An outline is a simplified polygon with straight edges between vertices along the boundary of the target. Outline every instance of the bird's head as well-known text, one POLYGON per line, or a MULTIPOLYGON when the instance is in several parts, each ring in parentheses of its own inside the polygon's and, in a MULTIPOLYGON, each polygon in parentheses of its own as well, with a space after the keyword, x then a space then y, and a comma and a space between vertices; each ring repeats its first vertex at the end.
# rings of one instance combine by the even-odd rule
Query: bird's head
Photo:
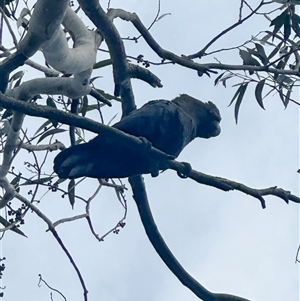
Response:
POLYGON ((198 137, 207 138, 214 137, 219 135, 221 131, 220 125, 221 117, 220 113, 217 107, 214 103, 210 102, 205 103, 186 94, 182 94, 173 100, 173 102, 180 106, 193 120, 196 124, 197 130, 196 136, 198 137))

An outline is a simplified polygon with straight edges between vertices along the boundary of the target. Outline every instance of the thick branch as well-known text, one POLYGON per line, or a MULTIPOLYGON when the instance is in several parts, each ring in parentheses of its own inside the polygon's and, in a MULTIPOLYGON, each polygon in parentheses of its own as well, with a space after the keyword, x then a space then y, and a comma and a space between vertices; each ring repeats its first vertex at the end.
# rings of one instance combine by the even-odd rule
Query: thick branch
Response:
POLYGON ((88 30, 82 21, 73 10, 69 7, 66 11, 63 21, 63 25, 65 25, 66 29, 70 34, 74 42, 73 48, 69 48, 65 33, 60 26, 58 30, 52 38, 43 45, 42 51, 47 62, 54 68, 62 72, 71 74, 75 73, 77 74, 82 72, 82 71, 90 69, 90 74, 95 63, 97 50, 103 39, 98 31, 92 31, 88 30))
MULTIPOLYGON (((126 134, 123 132, 112 127, 107 126, 97 122, 85 117, 81 117, 76 115, 64 112, 48 106, 44 106, 33 103, 29 103, 11 98, 1 93, 0 94, 0 103, 3 108, 10 109, 15 111, 32 116, 40 117, 52 120, 56 120, 64 124, 72 125, 91 131, 95 133, 99 133, 104 136, 115 137, 112 139, 118 140, 122 144, 126 145, 131 143, 137 147, 144 146, 144 142, 140 139, 136 137, 126 134)), ((156 156, 162 159, 170 159, 170 156, 159 150, 151 146, 151 151, 155 157, 156 156)))
POLYGON ((134 13, 130 13, 125 11, 121 9, 110 9, 109 14, 111 18, 119 17, 124 20, 132 22, 132 23, 143 37, 148 44, 152 49, 155 52, 164 60, 169 60, 172 62, 191 69, 196 70, 201 74, 211 72, 216 73, 213 69, 220 70, 230 70, 253 71, 268 72, 274 74, 282 74, 289 75, 300 76, 300 72, 296 70, 285 70, 273 68, 265 66, 239 65, 233 65, 214 63, 210 63, 200 64, 193 61, 187 57, 183 56, 179 56, 169 51, 162 48, 155 40, 151 35, 147 29, 142 23, 138 16, 134 13))
POLYGON ((4 92, 6 90, 9 74, 18 67, 24 64, 25 61, 40 49, 45 41, 50 40, 52 36, 59 28, 64 16, 66 10, 69 5, 69 1, 67 0, 58 1, 54 0, 38 0, 32 16, 30 20, 28 31, 25 37, 19 44, 17 52, 13 54, 0 63, 0 91, 4 92))
MULTIPOLYGON (((28 115, 46 118, 52 120, 56 120, 62 123, 79 127, 96 133, 100 133, 104 136, 106 135, 120 141, 121 144, 130 144, 139 147, 144 144, 140 139, 108 126, 99 123, 85 117, 82 117, 60 111, 54 108, 39 105, 32 103, 28 103, 10 98, 0 93, 0 103, 4 108, 19 111, 28 115)), ((254 189, 237 182, 232 181, 223 178, 210 176, 193 170, 188 172, 187 176, 199 183, 215 187, 224 191, 237 190, 250 195, 260 200, 264 208, 265 206, 265 202, 262 196, 267 195, 273 195, 281 198, 287 202, 290 201, 289 200, 300 204, 300 198, 285 190, 275 187, 263 189, 254 189)), ((169 160, 167 163, 168 168, 175 170, 180 173, 186 174, 186 165, 173 160, 169 160)), ((169 156, 157 149, 151 146, 151 151, 153 155, 166 160, 170 159, 169 156)))
POLYGON ((133 177, 128 178, 133 190, 133 196, 137 206, 141 220, 149 240, 156 251, 160 257, 167 266, 183 285, 190 289, 195 295, 205 301, 249 301, 249 300, 235 296, 226 294, 215 294, 211 292, 206 289, 189 274, 180 264, 174 256, 171 251, 168 247, 160 234, 158 229, 153 218, 146 194, 144 185, 143 181, 141 177, 133 177))
POLYGON ((105 40, 109 49, 113 65, 113 73, 115 85, 115 96, 121 95, 122 101, 122 106, 123 116, 125 116, 131 111, 135 109, 134 96, 132 90, 130 79, 129 68, 123 43, 119 34, 117 30, 102 8, 97 0, 79 0, 78 2, 85 13, 90 19, 101 33, 105 40))

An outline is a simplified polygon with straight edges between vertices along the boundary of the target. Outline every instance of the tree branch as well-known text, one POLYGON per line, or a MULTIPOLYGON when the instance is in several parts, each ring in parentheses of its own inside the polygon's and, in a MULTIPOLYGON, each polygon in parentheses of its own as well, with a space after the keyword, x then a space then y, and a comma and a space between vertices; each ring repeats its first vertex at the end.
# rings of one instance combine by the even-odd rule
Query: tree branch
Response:
POLYGON ((97 0, 79 0, 78 2, 85 13, 90 19, 101 33, 103 36, 108 46, 112 61, 114 81, 115 83, 115 87, 114 96, 121 96, 122 100, 122 108, 123 116, 125 116, 130 112, 135 109, 134 97, 130 80, 129 66, 126 57, 124 46, 120 36, 117 30, 102 8, 97 0))
POLYGON ((132 22, 132 23, 144 38, 145 40, 155 53, 164 60, 169 60, 182 66, 198 71, 198 75, 213 73, 218 73, 213 70, 226 70, 255 71, 266 72, 274 74, 282 74, 289 75, 300 76, 300 72, 296 70, 285 70, 263 66, 241 65, 232 65, 216 63, 208 63, 200 64, 193 61, 185 56, 179 56, 169 51, 162 48, 155 40, 151 35, 147 29, 142 23, 138 16, 134 13, 130 13, 125 11, 121 9, 109 9, 108 15, 112 18, 120 17, 123 20, 132 22))
POLYGON ((220 38, 227 33, 236 27, 240 25, 255 14, 265 3, 264 4, 264 0, 262 0, 258 6, 247 16, 243 18, 241 18, 241 13, 238 21, 227 28, 220 33, 216 36, 202 49, 196 53, 194 54, 188 55, 187 58, 192 59, 197 58, 201 58, 205 53, 208 48, 220 38))
POLYGON ((162 87, 161 80, 149 70, 138 65, 130 64, 129 65, 129 70, 131 78, 136 78, 148 83, 149 84, 153 87, 162 87))
MULTIPOLYGON (((32 116, 40 117, 52 120, 55 120, 64 124, 71 125, 85 129, 91 131, 95 133, 100 133, 104 137, 109 137, 113 139, 119 140, 120 144, 130 144, 130 143, 136 147, 144 147, 144 142, 140 139, 131 135, 126 134, 119 130, 102 124, 92 120, 86 117, 82 117, 72 114, 64 112, 52 107, 39 105, 34 103, 30 103, 14 99, 5 95, 0 92, 0 103, 3 108, 10 109, 25 114, 32 116)), ((168 155, 161 151, 151 146, 151 151, 155 157, 156 156, 161 159, 169 159, 173 156, 168 155)))
POLYGON ((133 196, 137 206, 142 223, 144 227, 146 233, 152 245, 160 257, 167 266, 171 271, 179 280, 182 284, 192 291, 195 295, 205 301, 249 301, 249 300, 235 296, 226 294, 215 294, 209 291, 198 282, 182 267, 166 244, 157 227, 153 218, 150 207, 148 201, 142 177, 132 177, 128 178, 133 190, 133 196))
POLYGON ((277 186, 267 188, 263 189, 255 189, 247 186, 243 184, 220 177, 216 177, 199 172, 191 169, 190 171, 186 172, 186 164, 181 163, 174 160, 169 160, 168 165, 167 163, 168 168, 175 170, 180 173, 185 175, 190 178, 199 183, 202 184, 214 187, 221 190, 226 191, 237 190, 252 196, 257 199, 261 202, 262 208, 266 208, 265 200, 264 200, 263 196, 268 195, 273 195, 283 199, 287 204, 290 200, 296 203, 300 203, 300 198, 281 188, 277 188, 277 186))
POLYGON ((66 247, 55 229, 53 224, 49 218, 45 215, 35 206, 25 198, 21 195, 17 193, 15 197, 18 199, 27 206, 48 225, 49 230, 53 235, 67 256, 76 272, 80 282, 83 289, 83 291, 84 301, 87 301, 87 297, 88 291, 86 287, 85 283, 80 271, 75 262, 72 256, 66 247))
MULTIPOLYGON (((60 111, 54 108, 38 105, 37 104, 24 102, 7 97, 0 93, 0 103, 4 108, 14 110, 33 116, 41 117, 57 121, 65 124, 72 125, 97 133, 101 133, 105 137, 110 137, 117 140, 122 144, 135 145, 135 147, 143 146, 144 143, 138 138, 127 134, 114 128, 101 124, 85 117, 76 116, 76 115, 60 111)), ((224 191, 237 190, 252 196, 260 200, 263 208, 265 208, 265 202, 262 196, 269 195, 273 195, 283 199, 285 202, 292 201, 300 204, 300 198, 276 186, 264 189, 256 189, 248 187, 243 184, 219 177, 214 177, 191 169, 187 174, 186 165, 171 159, 168 155, 153 147, 151 147, 150 153, 162 160, 168 160, 166 163, 167 167, 185 175, 199 183, 217 188, 224 191)))
POLYGON ((23 149, 27 150, 29 152, 35 151, 39 151, 50 150, 48 151, 62 150, 66 148, 62 142, 56 141, 56 142, 49 144, 43 144, 35 145, 27 143, 23 143, 22 141, 20 147, 23 149))
POLYGON ((44 42, 52 38, 52 36, 58 29, 64 17, 65 12, 69 4, 68 0, 57 1, 55 0, 39 0, 36 5, 30 21, 28 31, 23 40, 19 43, 17 51, 2 62, 0 64, 0 91, 5 92, 8 82, 9 74, 18 67, 24 64, 24 62, 41 48, 44 42), (48 30, 41 30, 46 28, 48 30))

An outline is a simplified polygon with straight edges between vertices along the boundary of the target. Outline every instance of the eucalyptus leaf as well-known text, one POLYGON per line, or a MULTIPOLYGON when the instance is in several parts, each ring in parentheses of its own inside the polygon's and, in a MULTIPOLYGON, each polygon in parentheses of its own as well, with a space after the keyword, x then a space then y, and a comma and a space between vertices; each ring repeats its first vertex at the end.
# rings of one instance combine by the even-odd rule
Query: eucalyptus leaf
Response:
POLYGON ((46 132, 42 135, 41 136, 38 141, 37 143, 41 142, 42 140, 51 135, 53 135, 67 131, 64 129, 52 129, 46 132))
POLYGON ((74 208, 75 200, 75 180, 73 179, 71 179, 68 185, 68 195, 69 201, 72 207, 72 209, 74 208))
POLYGON ((239 88, 240 91, 239 92, 235 106, 234 112, 236 123, 238 123, 238 117, 240 106, 242 102, 245 92, 248 86, 248 83, 244 84, 239 88))
MULTIPOLYGON (((0 223, 5 227, 10 227, 8 226, 13 225, 4 218, 0 215, 0 223)), ((25 234, 25 233, 15 226, 14 227, 10 229, 12 231, 22 236, 27 237, 25 234)))
POLYGON ((261 107, 261 108, 265 110, 262 99, 262 91, 265 83, 265 79, 263 80, 261 80, 257 85, 255 89, 255 96, 258 103, 261 107))

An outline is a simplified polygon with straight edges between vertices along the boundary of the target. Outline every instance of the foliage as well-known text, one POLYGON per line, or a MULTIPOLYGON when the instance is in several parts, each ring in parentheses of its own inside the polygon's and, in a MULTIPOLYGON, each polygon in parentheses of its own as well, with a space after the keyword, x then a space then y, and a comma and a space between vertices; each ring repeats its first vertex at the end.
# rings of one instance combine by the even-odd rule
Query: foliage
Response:
MULTIPOLYGON (((31 8, 28 1, 21 2, 13 1, 0 1, 2 21, 11 34, 15 44, 13 49, 1 44, 0 85, 1 122, 0 141, 3 159, 0 171, 0 185, 4 191, 0 206, 7 209, 5 216, 0 216, 0 223, 8 230, 24 236, 21 225, 26 221, 29 212, 33 211, 45 222, 71 262, 80 280, 84 294, 84 300, 87 300, 87 290, 72 256, 65 247, 56 230, 58 224, 84 218, 96 239, 101 242, 110 233, 118 233, 124 227, 127 214, 126 188, 122 181, 118 182, 114 179, 98 179, 98 187, 87 197, 77 194, 77 187, 84 179, 79 181, 57 178, 52 169, 52 151, 61 150, 66 147, 60 140, 67 141, 67 133, 70 145, 86 142, 89 131, 109 136, 115 135, 136 146, 138 141, 110 128, 111 119, 106 126, 89 119, 87 115, 95 117, 103 122, 102 109, 114 102, 121 102, 123 117, 136 108, 131 85, 131 79, 136 78, 154 87, 162 87, 161 80, 153 73, 154 67, 175 64, 197 72, 197 76, 212 76, 215 85, 221 84, 226 88, 229 82, 235 90, 229 105, 234 105, 234 115, 237 123, 240 109, 250 86, 254 86, 254 96, 259 106, 265 110, 264 100, 273 93, 277 93, 285 108, 292 102, 300 105, 294 96, 294 88, 299 86, 300 64, 299 48, 300 44, 300 17, 296 12, 294 4, 288 3, 273 9, 268 7, 275 4, 262 0, 257 7, 251 7, 247 1, 240 0, 239 20, 211 39, 209 43, 195 53, 181 56, 162 48, 151 34, 151 26, 171 14, 159 12, 148 29, 136 14, 119 9, 110 9, 106 12, 100 7, 96 10, 96 1, 78 1, 77 7, 71 0, 72 12, 67 1, 37 1, 31 8), (230 49, 241 64, 202 63, 202 58, 208 60, 214 55, 228 51, 228 49, 209 50, 217 40, 256 15, 267 19, 272 30, 263 28, 248 41, 230 49), (96 234, 90 214, 90 204, 104 185, 113 190, 123 209, 123 214, 109 232, 101 236, 96 234), (59 191, 62 197, 67 196, 72 209, 78 201, 86 204, 86 211, 82 215, 64 219, 53 223, 38 208, 43 196, 59 191), (140 36, 124 38, 135 43, 143 39, 158 57, 157 61, 151 61, 142 54, 135 56, 127 53, 118 31, 113 22, 117 18, 131 22, 140 36), (97 77, 92 77, 93 71, 111 66, 114 83, 114 92, 110 91, 100 85, 97 77), (29 134, 22 123, 25 115, 46 118, 41 124, 34 126, 34 132, 29 134), (44 73, 44 77, 28 81, 24 80, 24 72, 21 67, 24 63, 44 73), (44 65, 31 61, 30 56, 42 49, 46 61, 44 65), (88 31, 80 18, 82 11, 98 30, 88 31), (97 60, 97 53, 107 51, 100 46, 104 39, 111 58, 97 60), (31 156, 22 167, 13 165, 16 159, 27 153, 31 156), (61 57, 72 58, 71 50, 86 57, 77 57, 70 63, 65 63, 61 57), (42 27, 48 17, 53 19, 53 27, 42 27), (47 8, 50 16, 41 14, 40 8, 47 8), (26 196, 21 193, 20 188, 28 188, 26 196), (34 22, 41 22, 39 30, 33 26, 34 22), (18 29, 12 31, 11 23, 18 29), (76 23, 77 32, 72 22, 76 23), (63 38, 56 33, 63 33, 63 38), (264 8, 268 12, 261 13, 264 8), (74 41, 71 47, 69 41, 74 41), (20 36, 16 37, 19 30, 20 36)), ((151 243, 174 274, 179 278, 187 279, 187 286, 202 300, 212 300, 213 293, 207 291, 197 283, 197 290, 194 281, 184 270, 178 269, 178 262, 174 260, 156 228, 147 204, 147 196, 141 178, 130 178, 135 200, 151 243)), ((170 159, 169 167, 199 183, 212 186, 225 191, 236 189, 257 198, 265 209, 265 195, 274 195, 286 201, 299 202, 299 198, 280 188, 254 189, 230 180, 211 176, 192 170, 186 173, 186 165, 170 159)), ((215 300, 246 300, 232 295, 221 294, 215 300)), ((0 41, 3 41, 4 25, 0 33, 0 41)), ((153 153, 158 151, 152 148, 153 153)))

